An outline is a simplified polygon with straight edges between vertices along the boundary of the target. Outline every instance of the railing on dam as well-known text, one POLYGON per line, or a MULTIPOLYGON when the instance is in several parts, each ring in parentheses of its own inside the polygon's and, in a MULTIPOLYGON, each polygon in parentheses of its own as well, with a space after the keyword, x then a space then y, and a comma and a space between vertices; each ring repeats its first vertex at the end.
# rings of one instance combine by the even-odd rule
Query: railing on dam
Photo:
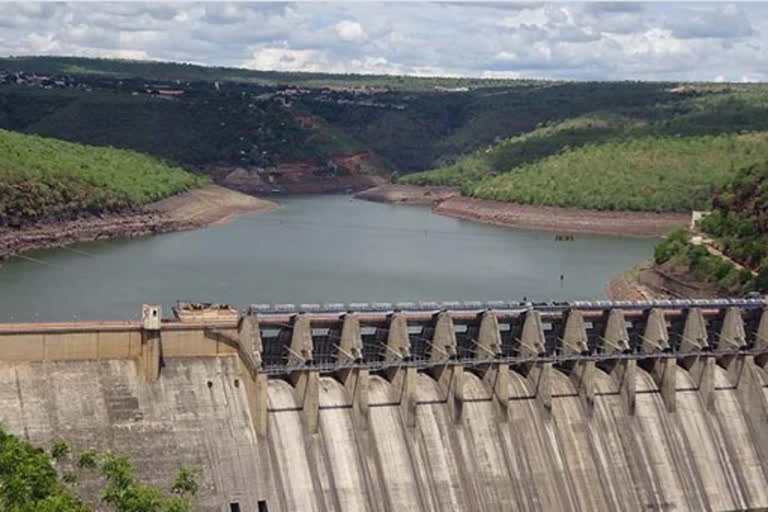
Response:
POLYGON ((565 367, 581 361, 603 362, 630 359, 660 359, 710 355, 762 354, 765 349, 758 341, 758 332, 766 303, 764 299, 721 299, 717 300, 607 301, 557 303, 461 302, 426 302, 278 305, 252 305, 247 316, 258 324, 260 372, 272 375, 288 374, 306 367, 324 373, 355 368, 379 371, 398 366, 428 367, 450 365, 475 366, 491 362, 518 365, 546 362, 565 367))

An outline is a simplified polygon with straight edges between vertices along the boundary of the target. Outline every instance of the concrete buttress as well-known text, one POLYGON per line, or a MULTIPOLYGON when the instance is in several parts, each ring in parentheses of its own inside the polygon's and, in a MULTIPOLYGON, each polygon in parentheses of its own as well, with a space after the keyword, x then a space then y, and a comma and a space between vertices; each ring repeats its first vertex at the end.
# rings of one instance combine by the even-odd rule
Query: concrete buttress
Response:
POLYGON ((238 326, 238 350, 241 362, 247 371, 245 382, 246 394, 256 433, 260 437, 266 436, 268 421, 268 392, 267 375, 261 372, 263 345, 257 316, 246 315, 241 320, 238 326))
MULTIPOLYGON (((717 357, 717 362, 726 369, 730 381, 736 389, 736 394, 747 419, 749 429, 756 443, 764 473, 768 476, 768 397, 763 391, 763 381, 760 375, 760 369, 756 363, 754 355, 742 354, 724 354, 717 357)), ((746 333, 743 319, 740 309, 733 307, 729 307, 725 314, 715 354, 746 348, 746 333)), ((763 313, 762 324, 765 319, 763 313)))
POLYGON ((311 367, 313 360, 313 345, 310 320, 305 314, 294 315, 289 361, 301 368, 292 372, 290 377, 295 389, 296 400, 302 410, 304 423, 308 433, 313 434, 317 433, 319 408, 319 372, 311 367))
MULTIPOLYGON (((570 373, 570 378, 580 397, 588 415, 592 415, 595 395, 595 376, 596 366, 595 361, 576 361, 570 373)), ((589 353, 588 340, 586 326, 581 311, 573 310, 568 313, 563 334, 563 349, 565 353, 577 355, 589 353)))
MULTIPOLYGON (((356 427, 364 430, 368 429, 369 409, 369 370, 360 368, 343 368, 336 373, 337 378, 344 386, 352 402, 353 418, 356 427)), ((354 313, 347 313, 344 317, 339 348, 339 358, 342 365, 346 363, 350 364, 362 361, 363 357, 362 353, 363 345, 358 315, 354 313)))
POLYGON ((501 344, 501 338, 499 328, 498 319, 494 311, 489 310, 482 313, 477 343, 475 347, 474 357, 479 360, 488 361, 487 364, 479 365, 476 370, 492 391, 494 399, 495 409, 497 417, 500 421, 505 422, 509 420, 509 402, 510 398, 509 365, 505 363, 496 363, 492 361, 502 355, 501 344))
POLYGON ((680 353, 697 352, 700 354, 681 358, 680 363, 690 374, 692 378, 697 385, 698 391, 707 410, 712 411, 714 406, 714 381, 715 361, 714 357, 703 355, 699 353, 709 349, 707 328, 705 318, 699 309, 688 309, 680 345, 680 353))
MULTIPOLYGON (((441 389, 445 394, 450 413, 454 421, 460 421, 463 406, 464 394, 464 382, 463 367, 459 365, 437 365, 430 367, 429 372, 438 383, 441 389)), ((431 363, 448 362, 457 356, 457 346, 454 325, 451 315, 447 312, 440 312, 436 317, 436 321, 433 338, 430 345, 429 358, 431 363)))
MULTIPOLYGON (((400 405, 401 415, 406 426, 412 429, 416 424, 416 413, 417 399, 415 387, 416 383, 416 368, 412 366, 394 366, 387 371, 387 378, 392 384, 392 388, 396 394, 394 398, 400 405)), ((406 318, 404 314, 397 312, 391 315, 389 325, 385 359, 390 364, 402 362, 411 358, 411 347, 406 318)))
POLYGON ((768 363, 768 307, 766 307, 762 313, 755 340, 755 349, 756 353, 755 362, 761 367, 765 368, 768 363))
POLYGON ((162 351, 161 320, 161 307, 158 305, 148 305, 144 304, 142 308, 141 358, 141 365, 143 372, 143 376, 147 382, 154 382, 159 378, 161 365, 162 351))
MULTIPOLYGON (((648 354, 656 354, 670 351, 669 336, 664 311, 654 307, 648 314, 641 345, 642 352, 648 354)), ((677 361, 673 356, 669 358, 653 358, 651 364, 651 373, 659 389, 666 408, 670 412, 674 412, 676 405, 676 377, 677 361)))
MULTIPOLYGON (((523 356, 535 357, 545 352, 545 341, 540 313, 530 308, 525 314, 520 343, 520 352, 523 356)), ((552 401, 552 386, 551 381, 552 363, 529 364, 526 373, 534 391, 538 402, 547 412, 551 411, 552 401)))
MULTIPOLYGON (((602 349, 604 353, 626 353, 630 352, 629 336, 623 311, 617 309, 613 309, 609 312, 604 335, 602 336, 603 345, 602 349)), ((635 411, 636 379, 635 378, 637 361, 633 359, 625 359, 611 363, 609 370, 616 381, 619 388, 619 392, 622 397, 622 401, 627 410, 628 414, 633 415, 635 411)))

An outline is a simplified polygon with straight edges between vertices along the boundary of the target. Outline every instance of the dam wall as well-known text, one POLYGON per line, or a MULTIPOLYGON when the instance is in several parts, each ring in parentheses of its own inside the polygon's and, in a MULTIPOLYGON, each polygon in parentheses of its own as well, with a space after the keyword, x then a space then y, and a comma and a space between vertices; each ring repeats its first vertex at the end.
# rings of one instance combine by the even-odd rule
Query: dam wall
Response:
MULTIPOLYGON (((65 439, 76 452, 87 448, 122 451, 133 457, 140 480, 166 487, 180 465, 200 470, 199 510, 222 512, 245 511, 545 510, 757 510, 768 506, 768 314, 764 300, 619 303, 444 305, 421 307, 253 308, 235 321, 162 321, 158 307, 145 307, 142 322, 45 324, 0 324, 0 419, 14 435, 46 448, 56 439, 65 439)), ((99 481, 86 475, 80 484, 84 494, 96 500, 99 481)))

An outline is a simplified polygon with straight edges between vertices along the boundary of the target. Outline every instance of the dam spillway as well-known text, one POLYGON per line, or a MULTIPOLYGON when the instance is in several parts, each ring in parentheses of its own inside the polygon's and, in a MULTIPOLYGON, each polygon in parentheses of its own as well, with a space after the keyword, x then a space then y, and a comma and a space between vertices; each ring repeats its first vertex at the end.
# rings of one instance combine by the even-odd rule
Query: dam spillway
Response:
MULTIPOLYGON (((201 470, 200 509, 221 512, 241 511, 538 510, 746 510, 768 508, 768 313, 763 299, 701 301, 529 303, 435 303, 292 305, 255 305, 234 320, 164 321, 157 306, 145 306, 142 321, 41 324, 0 324, 0 421, 24 440, 46 447, 61 437, 75 449, 121 450, 133 457, 141 480, 165 486, 180 464, 201 470)), ((83 490, 96 496, 96 482, 83 481, 83 490)))

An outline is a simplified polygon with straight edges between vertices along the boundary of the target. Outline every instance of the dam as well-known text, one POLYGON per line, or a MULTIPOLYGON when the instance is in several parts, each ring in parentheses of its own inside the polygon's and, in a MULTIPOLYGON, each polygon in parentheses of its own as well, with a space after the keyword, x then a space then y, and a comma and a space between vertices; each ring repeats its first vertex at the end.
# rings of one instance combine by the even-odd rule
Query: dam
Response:
MULTIPOLYGON (((74 449, 118 450, 131 455, 141 480, 165 487, 179 465, 200 470, 199 509, 207 511, 449 511, 759 510, 768 507, 768 307, 764 298, 683 301, 522 303, 518 302, 420 302, 332 304, 256 304, 230 318, 165 319, 160 305, 143 305, 141 321, 0 324, 0 421, 24 440, 43 447, 63 438, 74 449)), ((84 493, 97 493, 96 481, 81 483, 84 493)))

